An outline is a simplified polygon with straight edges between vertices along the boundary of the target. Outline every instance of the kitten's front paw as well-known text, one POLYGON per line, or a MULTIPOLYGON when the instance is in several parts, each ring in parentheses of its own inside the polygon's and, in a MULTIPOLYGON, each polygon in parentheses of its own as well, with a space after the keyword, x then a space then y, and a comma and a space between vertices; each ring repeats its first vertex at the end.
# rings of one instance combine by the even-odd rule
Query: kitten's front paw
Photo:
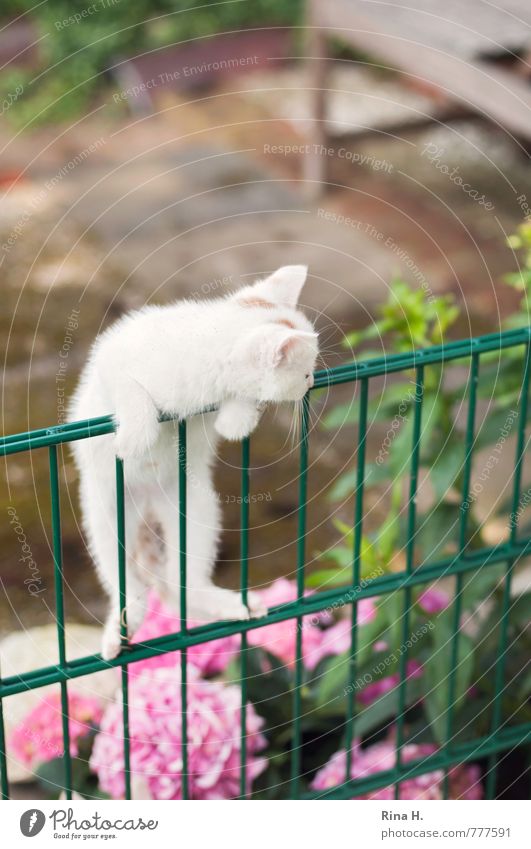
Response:
POLYGON ((249 590, 247 599, 249 612, 251 618, 260 618, 266 616, 268 612, 268 609, 261 599, 258 593, 250 591, 249 590))
POLYGON ((110 619, 106 624, 103 632, 101 653, 104 660, 111 660, 119 655, 121 648, 121 641, 120 626, 113 616, 112 622, 110 619))
POLYGON ((233 402, 226 402, 221 408, 216 419, 215 426, 216 431, 225 439, 232 441, 239 441, 250 435, 257 426, 260 419, 261 412, 255 405, 235 401, 233 402))
POLYGON ((119 458, 124 460, 142 457, 149 453, 157 438, 158 434, 158 421, 137 419, 138 420, 128 421, 119 424, 115 439, 115 452, 119 458))

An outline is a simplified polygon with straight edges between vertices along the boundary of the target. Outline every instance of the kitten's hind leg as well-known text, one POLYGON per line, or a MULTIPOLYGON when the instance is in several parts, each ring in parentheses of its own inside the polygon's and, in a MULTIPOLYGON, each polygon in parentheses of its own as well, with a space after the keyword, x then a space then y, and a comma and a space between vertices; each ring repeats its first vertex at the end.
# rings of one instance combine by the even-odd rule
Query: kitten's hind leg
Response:
POLYGON ((133 571, 129 570, 127 576, 127 605, 124 611, 120 609, 119 590, 114 589, 111 596, 111 607, 103 631, 101 655, 106 660, 110 660, 119 655, 121 648, 121 629, 122 621, 126 621, 128 638, 132 637, 141 625, 146 612, 148 589, 138 580, 133 571))
MULTIPOLYGON (((248 606, 244 605, 239 592, 218 587, 211 581, 216 558, 220 521, 220 508, 217 496, 207 481, 196 479, 188 486, 187 521, 187 615, 198 623, 227 619, 241 620, 264 615, 266 611, 255 594, 249 593, 248 606)), ((163 526, 167 552, 166 573, 167 600, 176 612, 180 612, 180 555, 178 501, 178 488, 172 487, 166 494, 166 498, 157 505, 163 526)))
MULTIPOLYGON (((113 490, 110 477, 104 486, 92 489, 89 497, 84 499, 85 505, 84 522, 89 540, 90 552, 95 563, 100 580, 109 597, 110 609, 103 629, 102 648, 103 659, 111 659, 119 654, 121 644, 120 627, 123 614, 120 608, 120 599, 118 569, 118 553, 116 504, 110 494, 113 490)), ((142 622, 147 598, 147 589, 138 575, 133 560, 133 555, 140 519, 131 500, 127 498, 126 511, 126 592, 128 633, 131 637, 142 622)))

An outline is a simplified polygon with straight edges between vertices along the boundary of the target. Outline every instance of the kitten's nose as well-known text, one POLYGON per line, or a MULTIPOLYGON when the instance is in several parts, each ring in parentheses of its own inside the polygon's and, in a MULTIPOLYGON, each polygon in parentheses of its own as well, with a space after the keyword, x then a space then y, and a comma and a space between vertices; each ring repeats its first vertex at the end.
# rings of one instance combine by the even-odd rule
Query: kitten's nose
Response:
POLYGON ((307 380, 308 386, 311 389, 314 385, 314 377, 312 373, 311 375, 309 375, 307 380))

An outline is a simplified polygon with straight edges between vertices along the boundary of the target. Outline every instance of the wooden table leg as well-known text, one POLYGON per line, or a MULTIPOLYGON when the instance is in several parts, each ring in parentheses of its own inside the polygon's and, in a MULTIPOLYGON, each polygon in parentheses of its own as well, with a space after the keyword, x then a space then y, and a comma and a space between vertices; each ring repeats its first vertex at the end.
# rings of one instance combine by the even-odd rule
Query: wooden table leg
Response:
POLYGON ((326 147, 326 89, 328 64, 327 43, 326 31, 319 27, 318 0, 307 0, 307 47, 308 83, 311 99, 310 115, 311 125, 308 135, 308 152, 304 153, 303 170, 306 194, 310 197, 316 197, 322 194, 327 177, 327 157, 321 148, 326 147))

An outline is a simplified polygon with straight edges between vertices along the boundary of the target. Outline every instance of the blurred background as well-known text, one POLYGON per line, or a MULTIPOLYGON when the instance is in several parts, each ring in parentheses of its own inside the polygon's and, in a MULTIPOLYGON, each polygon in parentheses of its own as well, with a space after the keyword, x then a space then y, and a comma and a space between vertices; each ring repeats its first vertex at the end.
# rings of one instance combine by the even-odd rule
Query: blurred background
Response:
MULTIPOLYGON (((125 310, 178 297, 218 297, 285 263, 308 263, 309 279, 302 302, 320 333, 324 365, 484 333, 527 322, 526 218, 531 210, 529 150, 531 139, 531 10, 524 0, 410 3, 363 0, 237 0, 208 4, 191 0, 45 0, 3 0, 0 15, 0 319, 3 361, 2 427, 5 434, 60 423, 93 338, 125 310)), ((35 452, 6 460, 0 547, 0 632, 7 634, 54 622, 46 453, 35 452), (31 596, 21 576, 20 544, 7 511, 14 506, 37 567, 40 593, 31 596)), ((250 583, 261 588, 277 576, 294 577, 298 450, 290 432, 290 410, 270 411, 253 441, 250 583)), ((314 399, 312 418, 308 557, 310 574, 345 535, 336 521, 351 522, 353 486, 339 481, 355 464, 356 422, 349 414, 356 390, 352 384, 314 399)), ((79 531, 74 466, 65 449, 62 482, 67 619, 82 625, 98 626, 106 608, 79 531)), ((216 475, 226 521, 217 580, 237 587, 239 570, 239 453, 223 445, 216 475)), ((492 472, 477 503, 488 541, 503 536, 495 508, 510 472, 507 461, 492 472)), ((371 488, 369 528, 378 529, 389 514, 389 493, 371 488)), ((369 449, 376 456, 395 413, 389 406, 386 421, 371 421, 369 449)), ((456 366, 448 379, 453 387, 466 383, 467 368, 456 366)), ((481 419, 487 423, 495 392, 486 392, 481 419)), ((465 412, 458 409, 454 422, 461 434, 465 412)), ((423 556, 434 552, 434 530, 423 556)), ((420 495, 428 504, 434 493, 427 487, 420 495)))

